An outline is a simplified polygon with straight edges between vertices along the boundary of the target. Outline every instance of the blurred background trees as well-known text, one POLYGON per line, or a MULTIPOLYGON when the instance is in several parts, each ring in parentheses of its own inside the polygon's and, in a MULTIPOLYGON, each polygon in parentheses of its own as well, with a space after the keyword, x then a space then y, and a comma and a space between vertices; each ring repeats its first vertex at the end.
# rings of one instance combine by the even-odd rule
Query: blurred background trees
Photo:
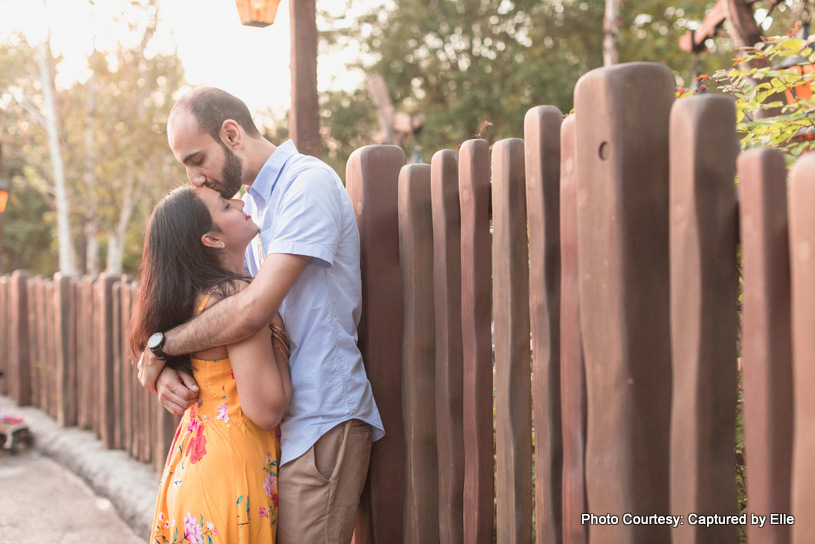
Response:
MULTIPOLYGON (((152 40, 166 0, 119 0, 126 8, 117 16, 128 32, 115 47, 93 48, 82 76, 66 83, 55 76, 62 59, 53 55, 46 37, 42 50, 50 78, 43 79, 37 57, 37 41, 15 33, 0 36, 0 114, 3 123, 4 177, 13 186, 5 218, 4 271, 23 267, 48 276, 70 265, 59 255, 59 213, 65 213, 69 223, 62 244, 72 254, 76 274, 136 273, 145 223, 153 205, 168 189, 186 181, 183 169, 176 163, 167 145, 165 126, 168 111, 187 81, 177 52, 157 52, 152 40), (53 115, 63 167, 65 196, 58 197, 53 150, 49 149, 48 115, 53 115), (54 107, 49 114, 44 79, 51 81, 54 107)), ((585 0, 372 0, 366 12, 348 0, 340 10, 337 0, 317 0, 320 55, 347 48, 360 52, 346 70, 359 76, 360 83, 355 89, 323 91, 319 93, 323 158, 344 178, 346 161, 353 149, 382 140, 380 122, 366 81, 381 75, 394 110, 423 121, 420 131, 399 131, 396 141, 408 155, 429 163, 434 150, 456 147, 477 132, 490 141, 523 135, 523 114, 537 104, 555 105, 565 114, 571 110, 574 85, 582 74, 603 64, 604 2, 585 0), (482 131, 485 120, 493 125, 482 131)), ((679 49, 680 36, 698 27, 717 0, 619 0, 617 47, 619 62, 639 60, 666 63, 675 73, 678 86, 691 87, 697 75, 729 67, 736 56, 724 25, 722 35, 706 41, 706 50, 693 54, 679 49)), ((796 1, 749 1, 765 34, 785 32, 796 20, 796 1)), ((286 114, 270 111, 256 112, 263 131, 275 143, 283 141, 290 134, 286 114)), ((259 58, 272 52, 252 51, 259 58)))

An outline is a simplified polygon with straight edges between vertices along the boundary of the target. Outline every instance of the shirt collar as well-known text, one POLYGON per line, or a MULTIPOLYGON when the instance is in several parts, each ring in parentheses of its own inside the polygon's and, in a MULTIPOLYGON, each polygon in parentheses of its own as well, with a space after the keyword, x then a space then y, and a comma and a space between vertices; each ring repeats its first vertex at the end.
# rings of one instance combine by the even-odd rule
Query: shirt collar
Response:
POLYGON ((256 197, 260 197, 266 201, 270 198, 273 189, 287 161, 298 152, 292 140, 288 140, 277 147, 264 164, 250 188, 249 193, 256 197))

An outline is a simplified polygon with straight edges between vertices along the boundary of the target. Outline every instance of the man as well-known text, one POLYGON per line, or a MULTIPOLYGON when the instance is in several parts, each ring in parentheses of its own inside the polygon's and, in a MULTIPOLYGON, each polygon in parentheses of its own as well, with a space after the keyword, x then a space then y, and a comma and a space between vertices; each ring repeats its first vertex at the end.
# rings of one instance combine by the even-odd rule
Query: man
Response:
POLYGON ((181 413, 198 398, 193 377, 165 368, 161 357, 188 353, 239 341, 266 325, 279 308, 291 340, 292 399, 282 422, 278 542, 283 543, 349 543, 353 530, 356 508, 367 473, 371 442, 383 437, 384 431, 356 343, 361 304, 359 237, 352 205, 336 173, 319 159, 299 154, 290 140, 277 147, 260 135, 244 102, 216 88, 204 87, 189 92, 176 103, 168 120, 168 141, 176 159, 184 165, 192 185, 211 187, 229 198, 246 184, 245 210, 260 227, 260 234, 247 250, 244 269, 255 278, 247 289, 220 302, 199 317, 170 331, 157 331, 139 362, 139 378, 143 386, 157 393, 162 404, 173 413, 181 413))

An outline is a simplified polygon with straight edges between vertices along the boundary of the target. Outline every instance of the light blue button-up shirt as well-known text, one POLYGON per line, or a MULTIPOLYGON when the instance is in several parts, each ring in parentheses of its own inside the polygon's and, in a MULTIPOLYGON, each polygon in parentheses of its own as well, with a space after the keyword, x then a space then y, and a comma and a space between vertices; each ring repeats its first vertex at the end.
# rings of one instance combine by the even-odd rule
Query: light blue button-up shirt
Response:
POLYGON ((357 328, 361 311, 361 284, 358 228, 350 199, 338 176, 328 165, 313 157, 299 154, 290 140, 276 149, 264 165, 244 198, 245 210, 260 227, 260 245, 256 239, 247 249, 245 264, 248 274, 256 276, 263 255, 282 253, 310 256, 311 260, 282 303, 280 311, 292 343, 290 362, 292 385, 292 398, 281 424, 282 465, 302 455, 325 433, 338 424, 351 419, 359 419, 373 426, 373 439, 377 440, 385 434, 357 344, 357 328))

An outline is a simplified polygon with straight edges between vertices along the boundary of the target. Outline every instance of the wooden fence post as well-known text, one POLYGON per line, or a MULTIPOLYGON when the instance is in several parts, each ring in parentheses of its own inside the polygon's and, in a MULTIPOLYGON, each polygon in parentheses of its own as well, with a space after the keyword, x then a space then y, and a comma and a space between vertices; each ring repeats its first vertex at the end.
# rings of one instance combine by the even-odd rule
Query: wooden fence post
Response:
POLYGON ((129 337, 130 333, 130 322, 134 293, 134 283, 131 277, 123 275, 121 294, 121 335, 122 339, 121 348, 122 370, 122 411, 121 415, 122 437, 122 448, 132 456, 131 450, 133 441, 134 427, 133 417, 134 411, 133 406, 134 392, 133 388, 135 377, 133 356, 131 354, 129 337))
POLYGON ((42 285, 45 323, 42 328, 44 334, 42 341, 45 351, 44 359, 46 371, 47 412, 52 419, 56 420, 58 414, 57 393, 57 350, 56 317, 54 300, 56 291, 54 282, 52 278, 45 278, 42 285))
POLYGON ((439 473, 436 434, 436 368, 433 269, 434 264, 431 195, 431 167, 426 164, 411 164, 401 168, 398 188, 399 240, 404 316, 402 384, 405 437, 405 460, 406 464, 404 538, 404 544, 422 544, 428 542, 439 542, 439 473))
MULTIPOLYGON (((671 430, 671 513, 683 515, 689 514, 730 516, 738 515, 734 462, 737 390, 738 281, 737 264, 737 216, 735 178, 735 164, 738 148, 734 101, 727 96, 704 95, 676 101, 670 117, 670 233, 671 333, 673 380, 671 430)), ((672 530, 673 543, 702 543, 721 544, 738 541, 737 525, 731 524, 699 525, 685 522, 672 530)))
POLYGON ((78 408, 77 425, 82 428, 95 430, 96 394, 95 379, 96 371, 93 327, 94 321, 93 281, 88 275, 78 280, 76 287, 78 312, 77 321, 77 380, 78 408))
POLYGON ((495 332, 496 446, 497 483, 496 488, 497 518, 497 535, 499 543, 523 543, 531 541, 532 523, 531 363, 530 358, 529 279, 524 167, 524 144, 522 139, 505 139, 494 144, 492 155, 493 251, 493 300, 495 332))
POLYGON ((45 347, 45 332, 44 327, 46 319, 42 276, 37 275, 29 279, 27 286, 28 294, 28 308, 27 317, 29 325, 29 341, 31 357, 31 404, 46 412, 48 408, 47 385, 47 373, 45 347))
POLYGON ((151 462, 154 454, 154 450, 156 419, 157 410, 160 408, 160 404, 147 389, 141 388, 140 395, 141 399, 140 410, 140 422, 141 426, 140 430, 139 451, 139 455, 138 459, 142 462, 147 463, 151 462))
MULTIPOLYGON (((793 419, 789 243, 787 213, 787 173, 783 153, 774 149, 755 149, 742 153, 738 158, 740 215, 743 292, 742 376, 744 404, 744 436, 747 468, 747 493, 750 512, 765 516, 769 513, 785 513, 790 511, 793 419)), ((748 541, 772 544, 789 544, 791 526, 766 523, 763 527, 751 522, 747 528, 748 541)))
POLYGON ((10 350, 8 374, 5 378, 8 382, 10 394, 18 406, 27 406, 31 404, 32 395, 31 386, 31 359, 29 339, 29 324, 28 283, 30 276, 28 271, 18 270, 12 273, 9 285, 9 299, 11 312, 10 319, 10 350))
POLYGON ((464 446, 462 425, 463 411, 463 383, 461 321, 461 218, 459 206, 457 156, 455 151, 447 149, 436 152, 431 161, 431 188, 434 265, 434 285, 436 340, 436 410, 439 469, 439 508, 440 542, 454 544, 463 542, 464 446))
MULTIPOLYGON (((597 515, 644 515, 669 511, 669 439, 671 395, 668 253, 668 122, 675 91, 674 76, 668 67, 654 63, 628 63, 592 70, 579 80, 575 90, 580 314, 586 369, 588 418, 587 422, 586 473, 588 512, 597 515)), ((671 538, 668 526, 624 524, 590 526, 590 543, 641 543, 668 542, 671 538)))
POLYGON ((100 438, 104 449, 115 449, 115 423, 116 419, 115 400, 114 345, 113 322, 113 284, 117 281, 115 277, 103 273, 96 282, 97 302, 96 309, 98 334, 97 339, 98 358, 99 394, 97 407, 100 427, 100 438))
POLYGON ((154 470, 160 474, 162 470, 176 430, 179 419, 164 408, 160 403, 157 396, 150 394, 152 404, 156 407, 155 430, 153 437, 154 445, 152 449, 152 462, 154 470))
POLYGON ((57 386, 56 388, 57 422, 60 427, 74 426, 77 422, 76 343, 76 299, 73 279, 58 273, 54 277, 55 291, 55 296, 53 300, 55 317, 56 373, 57 386))
POLYGON ((559 109, 553 106, 539 106, 528 111, 524 120, 526 192, 529 239, 529 308, 532 338, 533 362, 532 367, 534 426, 536 541, 542 543, 560 543, 562 538, 562 441, 560 373, 560 294, 561 284, 560 229, 559 223, 561 127, 563 116, 559 109))
POLYGON ((494 517, 494 486, 493 361, 491 326, 492 314, 492 248, 490 229, 490 151, 488 141, 480 139, 471 139, 462 144, 459 154, 459 192, 461 216, 461 310, 463 377, 463 425, 465 470, 464 491, 464 542, 468 544, 489 544, 493 543, 494 517))
POLYGON ((792 543, 799 544, 810 542, 815 531, 815 488, 812 484, 815 479, 815 458, 812 454, 815 449, 815 394, 815 334, 811 334, 815 327, 815 223, 815 154, 809 153, 799 158, 790 170, 789 197, 788 203, 791 268, 792 331, 794 390, 794 428, 792 462, 792 491, 791 514, 795 517, 792 529, 792 543))
POLYGON ((10 317, 9 276, 0 276, 0 371, 3 375, 0 378, 0 395, 8 395, 9 391, 9 369, 10 347, 10 317))
POLYGON ((109 408, 113 413, 113 449, 119 449, 123 448, 123 436, 122 417, 123 407, 122 376, 122 324, 122 309, 121 305, 123 284, 122 278, 118 277, 112 284, 111 295, 111 332, 112 344, 111 348, 113 388, 113 405, 109 408))
POLYGON ((561 322, 560 326, 561 398, 563 443, 562 494, 562 526, 563 544, 586 544, 588 540, 588 525, 581 522, 581 514, 588 512, 586 496, 585 471, 586 413, 586 386, 579 312, 577 189, 575 175, 575 116, 570 116, 561 125, 560 221, 561 245, 561 322))
POLYGON ((358 329, 360 349, 387 436, 373 444, 368 479, 362 498, 355 535, 355 544, 397 542, 403 539, 405 455, 401 392, 403 309, 399 260, 399 242, 397 197, 399 171, 405 163, 404 151, 396 146, 366 146, 355 151, 348 160, 346 175, 347 190, 354 208, 360 233, 362 291, 362 314, 358 329))

